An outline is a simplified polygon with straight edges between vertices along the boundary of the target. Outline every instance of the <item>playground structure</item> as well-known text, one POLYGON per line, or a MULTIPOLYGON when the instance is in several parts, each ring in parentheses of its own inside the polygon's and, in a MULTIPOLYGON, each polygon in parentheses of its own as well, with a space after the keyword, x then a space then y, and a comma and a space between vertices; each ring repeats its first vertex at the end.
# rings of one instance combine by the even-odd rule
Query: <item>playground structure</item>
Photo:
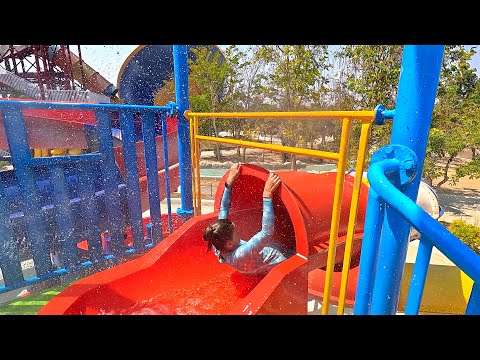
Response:
MULTIPOLYGON (((378 233, 379 223, 391 216, 389 205, 397 198, 395 185, 388 189, 396 195, 390 200, 383 192, 381 202, 375 194, 377 183, 369 174, 370 185, 368 208, 361 176, 338 176, 345 173, 341 155, 319 154, 339 161, 337 173, 317 174, 281 173, 283 183, 276 201, 278 205, 277 235, 297 250, 297 254, 275 268, 263 279, 245 278, 222 267, 215 258, 204 256, 205 247, 199 236, 201 230, 216 214, 201 215, 201 205, 199 201, 198 146, 197 140, 212 140, 198 135, 195 117, 211 115, 185 112, 191 126, 181 127, 181 114, 189 108, 184 86, 177 94, 179 121, 179 131, 189 131, 192 142, 191 154, 179 143, 179 160, 186 159, 193 168, 190 173, 187 165, 185 172, 193 176, 193 193, 189 193, 188 187, 182 187, 182 205, 191 204, 192 216, 162 241, 138 258, 82 279, 66 289, 47 304, 38 314, 120 313, 194 313, 269 314, 284 313, 301 314, 306 312, 306 299, 308 292, 317 291, 323 299, 322 313, 327 312, 330 299, 336 301, 341 313, 346 302, 359 313, 394 313, 398 297, 390 296, 385 301, 386 294, 398 295, 399 283, 392 283, 380 293, 373 285, 380 286, 375 277, 375 265, 371 263, 387 250, 376 247, 374 240, 393 234, 400 237, 398 243, 407 244, 410 224, 414 225, 428 244, 433 244, 459 264, 474 281, 478 281, 478 259, 455 238, 426 219, 427 214, 410 205, 409 209, 416 217, 404 213, 400 207, 391 206, 407 220, 395 216, 396 224, 406 224, 398 236, 394 230, 378 233), (298 184, 311 176, 307 183, 317 184, 331 196, 330 207, 319 208, 318 194, 312 194, 298 184), (318 224, 326 218, 330 221, 330 228, 318 224), (436 240, 439 233, 453 244, 436 240), (343 264, 342 272, 334 271, 339 264, 343 264), (429 224, 430 228, 426 230, 419 221, 429 224), (220 302, 216 303, 213 298, 220 294, 220 302), (349 220, 345 222, 347 211, 350 206, 349 220), (155 298, 153 305, 145 300, 155 298), (179 264, 179 257, 186 262, 179 264), (185 279, 176 286, 179 279, 185 279)), ((399 96, 404 102, 392 112, 380 107, 366 114, 365 129, 374 121, 379 124, 395 115, 396 124, 405 125, 401 116, 422 104, 420 115, 423 121, 430 118, 436 84, 430 73, 426 79, 418 69, 423 61, 430 61, 439 67, 439 48, 433 47, 431 53, 421 47, 405 47, 404 66, 411 66, 412 72, 431 92, 417 98, 412 105, 401 97, 407 85, 399 86, 399 96), (411 53, 417 48, 419 60, 411 53)), ((238 222, 246 224, 244 237, 250 236, 255 224, 260 225, 257 197, 252 189, 260 189, 266 177, 264 170, 249 165, 242 176, 239 189, 232 199, 232 214, 238 222)), ((382 149, 371 161, 380 165, 386 159, 400 159, 394 165, 400 164, 399 186, 408 187, 417 174, 419 159, 403 146, 382 149)), ((409 312, 417 313, 422 291, 417 288, 407 307, 409 312)), ((178 46, 175 61, 181 69, 186 66, 185 46, 178 46)), ((475 297, 477 292, 474 285, 467 313, 477 313, 475 297)), ((420 276, 428 264, 428 249, 423 248, 422 258, 420 276)), ((356 174, 363 174, 362 147, 359 151, 356 174)), ((387 249, 396 256, 395 261, 401 263, 404 249, 387 249)), ((125 110, 122 106, 111 107, 104 105, 94 108, 97 114, 106 109, 125 110)), ((420 155, 426 135, 418 136, 415 132, 420 155)), ((349 111, 327 114, 344 119, 349 111)), ((132 234, 137 231, 135 243, 139 243, 138 227, 132 224, 132 234)), ((176 84, 186 83, 179 70, 176 84)), ((137 111, 153 111, 153 107, 135 107, 137 111)), ((275 150, 296 153, 298 149, 284 148, 275 150)), ((221 194, 217 192, 215 205, 217 213, 221 194)), ((412 132, 423 130, 409 124, 412 132)), ((389 274, 392 279, 399 282, 398 275, 389 274)), ((382 185, 396 179, 389 176, 382 185)), ((351 112, 352 118, 360 116, 359 112, 351 112)), ((180 175, 180 180, 188 181, 188 177, 180 175)), ((414 191, 409 194, 410 198, 417 198, 414 191)), ((293 115, 280 112, 279 117, 293 115)), ((394 172, 393 164, 386 174, 394 172)), ((142 222, 143 232, 149 232, 142 222)), ((407 70, 405 77, 413 75, 407 70)), ((248 143, 244 146, 260 146, 248 143)), ((343 120, 347 128, 349 121, 343 120)))
MULTIPOLYGON (((186 222, 160 244, 141 257, 79 281, 49 302, 38 314, 58 313, 69 314, 301 314, 307 313, 308 277, 316 272, 322 272, 327 263, 327 254, 323 245, 328 242, 330 210, 334 200, 335 173, 314 174, 285 171, 278 173, 282 179, 281 187, 274 197, 275 206, 275 237, 289 248, 296 248, 296 254, 274 269, 265 277, 243 275, 226 266, 220 264, 213 253, 206 254, 206 247, 201 235, 206 225, 218 216, 222 194, 221 187, 215 196, 214 213, 196 216, 186 222), (328 194, 323 204, 315 200, 320 192, 328 194)), ((237 180, 232 195, 231 219, 238 225, 241 238, 250 238, 261 226, 262 207, 261 192, 269 172, 259 166, 243 165, 241 176, 237 180)), ((344 215, 348 214, 353 189, 354 177, 345 174, 345 191, 343 195, 341 208, 344 215)), ((341 236, 336 264, 342 263, 349 216, 344 216, 339 228, 341 236)), ((360 199, 359 219, 362 223, 365 215, 367 192, 364 184, 360 199)), ((355 246, 354 257, 359 255, 359 246, 355 246)), ((363 228, 358 226, 356 235, 361 234, 363 228)))
POLYGON ((105 79, 97 72, 84 62, 81 56, 80 46, 78 46, 78 56, 73 53, 68 45, 0 45, 0 88, 12 88, 31 99, 57 101, 100 102, 118 102, 116 87, 105 79))

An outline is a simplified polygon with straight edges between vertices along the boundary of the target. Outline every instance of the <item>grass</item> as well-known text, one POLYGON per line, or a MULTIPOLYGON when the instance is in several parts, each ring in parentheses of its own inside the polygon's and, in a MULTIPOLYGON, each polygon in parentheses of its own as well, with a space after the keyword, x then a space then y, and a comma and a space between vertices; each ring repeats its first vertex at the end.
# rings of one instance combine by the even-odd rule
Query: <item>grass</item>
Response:
POLYGON ((65 288, 71 284, 63 284, 48 289, 38 293, 32 293, 16 300, 0 305, 0 315, 34 315, 55 296, 61 292, 65 288))

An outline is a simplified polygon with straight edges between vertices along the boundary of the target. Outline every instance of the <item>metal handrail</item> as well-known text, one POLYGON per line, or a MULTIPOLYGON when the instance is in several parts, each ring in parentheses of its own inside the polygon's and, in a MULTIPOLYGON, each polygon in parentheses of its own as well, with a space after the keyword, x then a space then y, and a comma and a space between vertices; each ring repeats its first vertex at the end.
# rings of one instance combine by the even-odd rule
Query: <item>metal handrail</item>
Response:
POLYGON ((339 300, 338 313, 343 315, 346 293, 355 225, 358 207, 358 203, 369 134, 373 121, 393 117, 393 111, 385 109, 380 105, 373 111, 316 111, 294 112, 245 112, 201 113, 188 110, 184 113, 185 118, 190 121, 191 154, 192 160, 192 170, 193 176, 192 187, 194 199, 194 215, 201 214, 200 163, 200 153, 199 140, 209 141, 263 149, 273 151, 314 157, 338 161, 330 234, 322 310, 322 314, 328 314, 329 305, 333 282, 335 252, 337 244, 341 202, 345 174, 351 126, 354 120, 360 120, 362 125, 352 196, 349 221, 347 231, 339 300), (291 119, 342 120, 342 130, 339 149, 338 153, 261 143, 255 142, 198 135, 199 123, 199 118, 240 118, 291 119))
MULTIPOLYGON (((397 159, 386 159, 369 165, 368 178, 370 185, 369 200, 371 209, 380 209, 369 214, 369 225, 365 224, 365 233, 369 227, 378 232, 379 224, 383 222, 385 203, 394 209, 421 234, 419 249, 412 275, 412 279, 407 300, 405 314, 418 314, 421 299, 433 246, 439 250, 474 281, 474 285, 466 312, 480 314, 480 302, 478 285, 480 281, 480 257, 471 249, 406 195, 394 186, 386 175, 386 173, 398 171, 402 168, 402 162, 397 159)), ((367 255, 363 257, 368 261, 360 264, 366 268, 363 268, 358 280, 357 295, 355 302, 355 314, 368 314, 373 290, 373 279, 379 239, 378 233, 372 233, 370 242, 362 244, 362 251, 367 255)))

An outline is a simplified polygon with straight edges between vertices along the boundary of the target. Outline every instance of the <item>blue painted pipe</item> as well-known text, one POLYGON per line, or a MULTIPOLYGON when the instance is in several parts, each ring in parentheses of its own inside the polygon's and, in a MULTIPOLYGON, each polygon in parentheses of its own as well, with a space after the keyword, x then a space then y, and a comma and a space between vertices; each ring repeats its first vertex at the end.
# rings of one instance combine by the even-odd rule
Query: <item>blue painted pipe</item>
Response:
MULTIPOLYGON (((403 52, 402 65, 400 76, 390 144, 404 145, 414 151, 418 159, 417 171, 419 175, 410 182, 402 187, 402 191, 410 199, 416 199, 421 177, 431 121, 440 73, 444 49, 444 45, 406 45, 403 52)), ((395 211, 387 207, 383 221, 380 251, 378 259, 377 269, 391 269, 376 274, 372 303, 372 312, 383 314, 395 314, 398 302, 398 298, 403 270, 407 252, 410 224, 406 221, 395 211)), ((366 217, 375 210, 371 208, 374 204, 368 203, 366 217)))
POLYGON ((187 45, 176 45, 173 47, 174 55, 175 79, 175 84, 176 102, 179 108, 178 121, 178 150, 180 169, 181 207, 177 209, 177 213, 184 221, 193 216, 192 172, 190 144, 190 128, 189 123, 183 114, 189 107, 188 68, 187 45))

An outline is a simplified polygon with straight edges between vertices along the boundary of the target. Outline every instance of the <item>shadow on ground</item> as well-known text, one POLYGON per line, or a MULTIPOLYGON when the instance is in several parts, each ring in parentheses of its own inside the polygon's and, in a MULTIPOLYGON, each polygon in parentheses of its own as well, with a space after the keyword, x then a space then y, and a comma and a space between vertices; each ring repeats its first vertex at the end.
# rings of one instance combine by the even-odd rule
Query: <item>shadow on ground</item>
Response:
POLYGON ((480 221, 480 190, 470 188, 454 189, 442 188, 436 190, 439 202, 439 204, 445 209, 445 214, 440 219, 445 220, 448 216, 462 218, 470 218, 474 220, 480 221))

